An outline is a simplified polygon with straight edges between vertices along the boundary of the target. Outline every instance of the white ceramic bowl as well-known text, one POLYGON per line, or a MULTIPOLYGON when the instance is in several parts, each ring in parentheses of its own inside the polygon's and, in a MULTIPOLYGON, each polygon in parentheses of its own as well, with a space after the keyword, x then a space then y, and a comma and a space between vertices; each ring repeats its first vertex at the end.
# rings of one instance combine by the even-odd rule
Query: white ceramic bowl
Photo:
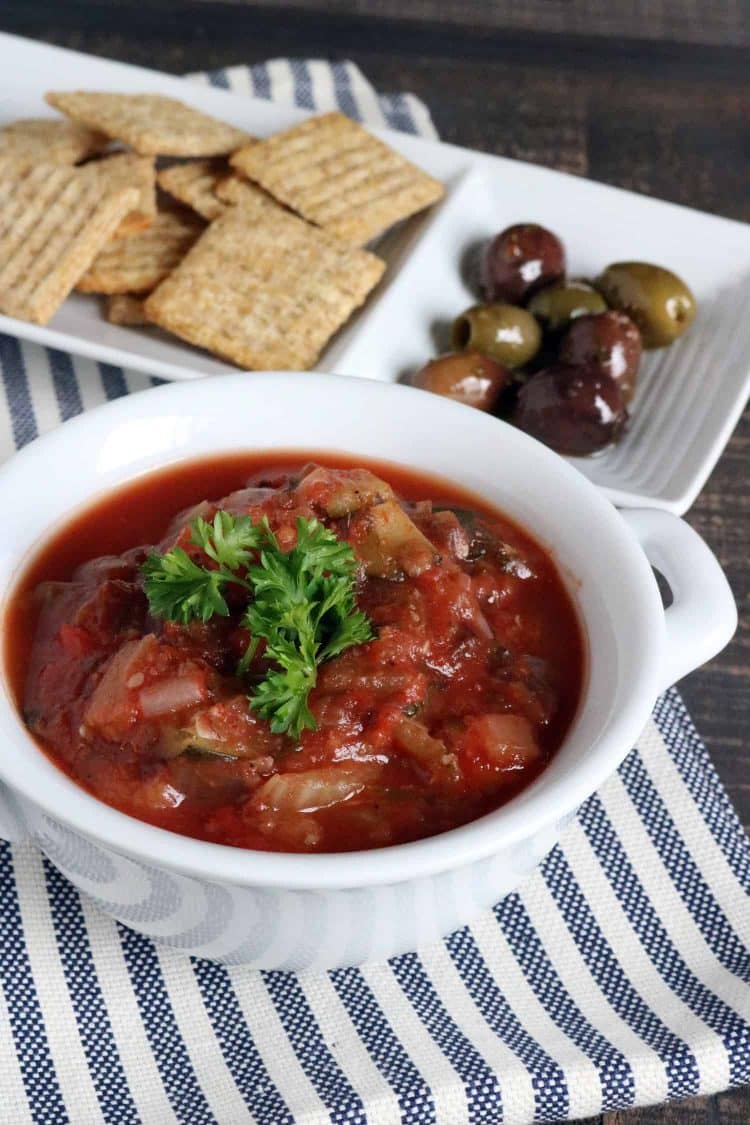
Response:
POLYGON ((553 552, 579 608, 588 640, 589 668, 582 706, 561 749, 541 776, 509 804, 480 820, 431 839, 381 850, 337 855, 285 855, 234 849, 182 837, 139 822, 98 801, 67 778, 35 745, 14 708, 4 675, 0 687, 0 828, 6 836, 31 835, 60 870, 107 911, 135 929, 201 956, 268 968, 333 967, 396 954, 450 931, 512 890, 553 846, 565 821, 617 766, 637 739, 660 691, 722 649, 734 631, 737 614, 729 587, 710 550, 684 522, 661 511, 618 512, 582 475, 536 441, 478 412, 410 388, 311 374, 236 375, 154 389, 110 404, 69 422, 21 451, 0 472, 0 505, 14 517, 6 521, 0 548, 0 584, 6 594, 35 546, 51 527, 90 499, 143 472, 179 460, 232 450, 292 449, 347 452, 401 463, 460 483, 518 520, 553 552), (664 612, 650 563, 665 575, 673 590, 674 603, 664 612))

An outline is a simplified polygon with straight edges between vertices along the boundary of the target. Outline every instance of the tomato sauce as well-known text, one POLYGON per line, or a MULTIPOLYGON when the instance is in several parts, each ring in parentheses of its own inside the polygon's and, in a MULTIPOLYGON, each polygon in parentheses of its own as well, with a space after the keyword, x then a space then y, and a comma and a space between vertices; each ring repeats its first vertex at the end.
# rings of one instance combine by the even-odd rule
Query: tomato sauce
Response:
MULTIPOLYGON (((5 659, 17 706, 38 744, 61 769, 100 799, 143 821, 204 840, 264 851, 325 852, 381 847, 426 837, 466 823, 507 802, 539 774, 563 741, 580 701, 584 671, 583 637, 574 607, 550 555, 513 522, 458 487, 396 466, 326 454, 241 453, 179 464, 137 479, 92 504, 56 531, 32 560, 13 593, 5 620, 5 659), (308 702, 317 727, 296 737, 276 733, 248 706, 249 682, 236 667, 249 638, 239 622, 248 595, 233 596, 229 616, 180 626, 150 614, 141 567, 148 553, 188 542, 186 527, 197 514, 210 519, 218 508, 268 521, 285 549, 293 545, 297 517, 315 518, 350 543, 359 561, 355 600, 372 622, 375 637, 322 664, 308 702)), ((248 676, 263 675, 262 645, 248 676)))

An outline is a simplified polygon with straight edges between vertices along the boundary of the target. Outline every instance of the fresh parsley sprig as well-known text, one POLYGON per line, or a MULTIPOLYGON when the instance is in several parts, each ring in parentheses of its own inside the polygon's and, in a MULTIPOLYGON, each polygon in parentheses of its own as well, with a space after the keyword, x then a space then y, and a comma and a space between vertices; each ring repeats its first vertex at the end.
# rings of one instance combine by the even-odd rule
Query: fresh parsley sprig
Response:
POLYGON ((297 542, 289 552, 281 548, 266 519, 260 523, 219 510, 211 523, 200 518, 191 523, 191 541, 215 564, 206 568, 195 561, 179 546, 163 555, 152 553, 142 568, 151 613, 182 624, 230 615, 225 593, 228 584, 240 585, 251 595, 241 621, 252 637, 237 672, 245 675, 261 640, 265 640, 265 657, 272 666, 249 698, 249 706, 270 723, 272 731, 298 738, 303 729, 316 729, 308 704, 309 695, 317 680, 318 666, 352 646, 370 641, 373 635, 369 619, 357 608, 354 587, 357 564, 352 548, 315 520, 297 519, 297 542))
POLYGON ((367 616, 355 607, 354 580, 357 563, 351 547, 315 520, 299 518, 297 522, 297 543, 289 552, 283 552, 269 529, 257 563, 249 568, 248 575, 254 590, 254 598, 245 611, 243 622, 253 638, 263 638, 266 642, 266 656, 280 666, 281 672, 271 672, 259 686, 250 701, 254 710, 269 721, 273 732, 315 729, 315 723, 307 705, 308 694, 316 682, 318 666, 347 648, 371 640, 372 632, 367 616))
POLYGON ((228 576, 219 570, 210 570, 195 563, 182 547, 177 547, 164 555, 150 554, 142 568, 150 610, 153 615, 185 625, 196 619, 206 622, 215 615, 228 616, 229 611, 223 592, 228 576))
POLYGON ((219 567, 234 571, 247 564, 252 554, 260 547, 268 524, 253 524, 249 516, 236 516, 218 509, 211 524, 201 517, 191 523, 191 542, 202 549, 219 567))
POLYGON ((162 555, 151 553, 142 567, 151 614, 185 625, 196 619, 206 622, 215 615, 229 616, 229 609, 223 592, 227 584, 232 583, 251 589, 247 581, 235 573, 261 545, 264 527, 253 524, 249 517, 235 517, 225 511, 217 511, 212 524, 200 518, 191 523, 190 542, 201 549, 216 565, 215 569, 198 565, 181 546, 162 555))

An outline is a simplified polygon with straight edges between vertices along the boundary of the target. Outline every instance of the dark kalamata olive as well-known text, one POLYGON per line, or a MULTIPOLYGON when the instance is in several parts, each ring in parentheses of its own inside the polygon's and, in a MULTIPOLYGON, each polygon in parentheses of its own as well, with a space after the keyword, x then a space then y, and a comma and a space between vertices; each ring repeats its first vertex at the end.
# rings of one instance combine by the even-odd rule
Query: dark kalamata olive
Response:
POLYGON ((663 267, 643 262, 621 262, 610 265, 597 280, 596 284, 610 306, 626 312, 640 329, 644 348, 650 349, 668 346, 683 333, 693 320, 696 310, 696 303, 692 292, 678 276, 663 267))
POLYGON ((504 366, 487 356, 474 352, 466 352, 458 354, 446 354, 430 361, 412 376, 412 385, 482 410, 492 410, 503 390, 511 380, 511 374, 504 366))
POLYGON ((494 237, 486 246, 481 260, 481 284, 483 293, 487 301, 501 301, 513 304, 521 303, 532 293, 538 289, 562 278, 565 274, 566 264, 564 247, 555 234, 538 224, 522 223, 507 228, 494 237))
POLYGON ((631 319, 623 312, 612 310, 597 314, 582 316, 574 321, 563 340, 560 349, 560 361, 573 366, 583 366, 596 373, 609 376, 617 382, 626 405, 632 400, 639 369, 642 349, 640 332, 631 319))
POLYGON ((475 350, 494 359, 508 368, 520 367, 531 359, 539 349, 543 337, 536 319, 523 308, 505 304, 475 305, 457 317, 453 325, 453 347, 475 350))
POLYGON ((562 332, 576 319, 582 316, 606 311, 607 305, 601 294, 588 282, 578 279, 572 279, 550 285, 534 294, 526 307, 540 322, 546 331, 553 334, 562 332))
POLYGON ((609 376, 561 363, 532 377, 520 390, 512 418, 515 425, 560 453, 573 456, 584 456, 601 450, 620 436, 628 418, 617 382, 609 376))

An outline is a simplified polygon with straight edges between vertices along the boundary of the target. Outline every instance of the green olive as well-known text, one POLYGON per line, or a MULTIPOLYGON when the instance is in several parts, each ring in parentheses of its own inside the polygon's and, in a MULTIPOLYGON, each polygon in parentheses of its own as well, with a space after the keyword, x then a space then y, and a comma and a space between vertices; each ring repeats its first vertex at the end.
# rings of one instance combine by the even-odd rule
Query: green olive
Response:
POLYGON ((671 271, 659 266, 643 262, 620 262, 609 266, 597 281, 597 286, 612 307, 626 312, 640 329, 643 346, 650 349, 668 346, 681 335, 693 320, 696 309, 695 298, 683 281, 671 271))
POLYGON ((456 349, 469 349, 490 357, 511 369, 522 366, 536 354, 541 344, 541 331, 534 317, 523 308, 506 304, 474 305, 455 319, 453 326, 453 344, 456 349))
POLYGON ((567 328, 572 321, 581 316, 601 313, 607 310, 607 306, 601 294, 586 281, 570 279, 548 286, 534 294, 528 303, 527 308, 542 324, 547 331, 557 333, 567 328))

